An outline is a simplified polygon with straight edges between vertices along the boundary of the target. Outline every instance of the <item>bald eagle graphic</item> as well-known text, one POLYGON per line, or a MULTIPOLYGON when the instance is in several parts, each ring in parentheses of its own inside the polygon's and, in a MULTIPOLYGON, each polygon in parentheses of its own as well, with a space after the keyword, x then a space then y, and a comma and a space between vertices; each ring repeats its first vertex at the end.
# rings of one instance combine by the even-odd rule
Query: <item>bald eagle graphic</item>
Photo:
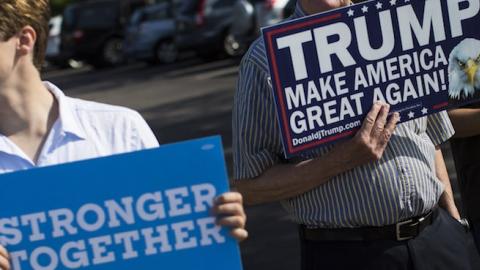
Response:
POLYGON ((450 98, 459 100, 463 98, 467 98, 470 96, 474 96, 476 91, 480 92, 480 40, 468 38, 460 42, 452 51, 449 58, 449 94, 450 98))

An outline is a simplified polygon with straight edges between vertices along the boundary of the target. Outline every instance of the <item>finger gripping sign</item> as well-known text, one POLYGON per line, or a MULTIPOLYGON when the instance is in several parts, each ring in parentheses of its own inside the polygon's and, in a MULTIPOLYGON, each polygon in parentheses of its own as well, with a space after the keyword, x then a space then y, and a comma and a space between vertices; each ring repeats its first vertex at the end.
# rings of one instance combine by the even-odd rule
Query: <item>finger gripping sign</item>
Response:
POLYGON ((273 90, 286 158, 291 157, 320 146, 326 145, 351 136, 360 128, 362 121, 374 102, 381 101, 391 104, 391 112, 399 112, 403 122, 478 100, 480 96, 480 30, 478 32, 480 0, 380 0, 366 2, 299 19, 262 29, 272 81, 273 90))
POLYGON ((167 145, 155 149, 51 167, 19 172, 0 176, 1 187, 0 192, 0 243, 9 249, 13 270, 94 269, 216 269, 221 270, 228 269, 241 270, 241 264, 238 246, 225 230, 216 225, 210 211, 214 198, 229 189, 220 137, 213 137, 177 144, 167 145))

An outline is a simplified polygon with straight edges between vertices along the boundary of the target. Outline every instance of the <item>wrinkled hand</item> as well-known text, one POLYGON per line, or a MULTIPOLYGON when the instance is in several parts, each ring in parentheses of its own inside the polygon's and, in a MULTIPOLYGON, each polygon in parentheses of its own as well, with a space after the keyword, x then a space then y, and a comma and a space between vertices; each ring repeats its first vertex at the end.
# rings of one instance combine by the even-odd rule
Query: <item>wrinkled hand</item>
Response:
POLYGON ((9 260, 9 256, 7 251, 4 247, 0 245, 0 269, 5 270, 10 270, 11 268, 9 260))
POLYGON ((230 233, 233 237, 239 241, 243 241, 248 237, 248 233, 245 229, 246 221, 246 215, 244 211, 243 204, 243 199, 241 194, 237 192, 228 192, 230 193, 225 193, 215 199, 215 202, 212 210, 215 215, 217 215, 217 224, 223 226, 231 228, 230 233))
POLYGON ((346 162, 353 168, 370 162, 379 160, 381 159, 391 137, 395 130, 397 124, 400 119, 399 114, 395 113, 388 119, 390 107, 388 104, 377 102, 373 106, 369 113, 367 115, 360 129, 354 137, 354 138, 337 146, 336 150, 342 162, 346 162))

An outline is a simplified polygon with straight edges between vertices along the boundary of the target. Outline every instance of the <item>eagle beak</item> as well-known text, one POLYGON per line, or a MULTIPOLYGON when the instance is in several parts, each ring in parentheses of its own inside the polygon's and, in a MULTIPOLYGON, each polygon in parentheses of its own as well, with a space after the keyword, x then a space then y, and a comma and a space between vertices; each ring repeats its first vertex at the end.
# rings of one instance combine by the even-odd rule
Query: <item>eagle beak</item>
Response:
POLYGON ((469 83, 474 86, 475 84, 475 76, 479 67, 475 62, 474 60, 470 59, 469 59, 467 63, 467 65, 465 69, 465 72, 467 75, 469 83))

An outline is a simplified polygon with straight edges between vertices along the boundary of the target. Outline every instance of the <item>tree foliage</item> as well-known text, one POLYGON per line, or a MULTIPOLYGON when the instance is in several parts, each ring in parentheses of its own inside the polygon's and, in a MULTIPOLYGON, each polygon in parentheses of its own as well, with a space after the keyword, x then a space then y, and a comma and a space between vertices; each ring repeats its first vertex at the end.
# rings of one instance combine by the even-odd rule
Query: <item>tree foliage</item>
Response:
POLYGON ((54 16, 62 13, 64 9, 68 4, 72 2, 72 0, 50 0, 52 12, 53 17, 54 16))

